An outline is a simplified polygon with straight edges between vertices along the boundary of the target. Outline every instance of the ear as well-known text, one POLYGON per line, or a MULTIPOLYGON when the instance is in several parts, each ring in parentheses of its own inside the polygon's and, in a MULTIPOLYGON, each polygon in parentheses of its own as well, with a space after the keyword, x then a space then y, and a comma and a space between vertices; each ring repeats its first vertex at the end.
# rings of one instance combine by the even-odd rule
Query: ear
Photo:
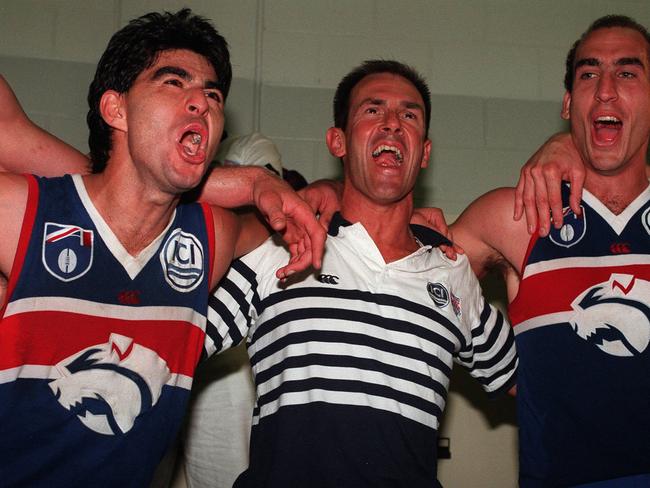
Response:
POLYGON ((424 143, 423 150, 423 157, 420 166, 421 168, 425 168, 428 166, 429 162, 431 149, 432 145, 431 140, 427 139, 426 139, 424 143))
POLYGON ((339 128, 334 127, 330 127, 326 133, 326 142, 329 150, 332 155, 338 158, 342 158, 346 153, 346 146, 345 133, 339 128))
POLYGON ((99 105, 100 112, 102 117, 107 124, 114 129, 125 132, 127 132, 128 128, 126 113, 126 109, 124 105, 124 97, 119 93, 113 90, 108 90, 102 94, 99 105))
POLYGON ((565 120, 569 120, 570 118, 570 113, 571 95, 568 91, 564 94, 562 106, 561 117, 565 120))

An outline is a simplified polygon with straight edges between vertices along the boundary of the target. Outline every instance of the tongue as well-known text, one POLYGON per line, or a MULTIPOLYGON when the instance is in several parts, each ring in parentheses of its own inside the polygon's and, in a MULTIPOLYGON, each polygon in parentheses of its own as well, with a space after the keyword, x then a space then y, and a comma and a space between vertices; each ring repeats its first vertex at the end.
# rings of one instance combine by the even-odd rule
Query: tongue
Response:
POLYGON ((196 133, 188 132, 181 138, 180 143, 183 147, 185 152, 189 155, 195 155, 199 148, 199 143, 194 142, 196 137, 198 137, 196 133))
POLYGON ((374 159, 378 164, 383 165, 395 166, 400 165, 396 154, 390 151, 383 151, 374 159))
POLYGON ((610 143, 614 141, 618 135, 621 127, 618 125, 610 125, 600 124, 596 126, 595 134, 596 142, 605 144, 610 143))

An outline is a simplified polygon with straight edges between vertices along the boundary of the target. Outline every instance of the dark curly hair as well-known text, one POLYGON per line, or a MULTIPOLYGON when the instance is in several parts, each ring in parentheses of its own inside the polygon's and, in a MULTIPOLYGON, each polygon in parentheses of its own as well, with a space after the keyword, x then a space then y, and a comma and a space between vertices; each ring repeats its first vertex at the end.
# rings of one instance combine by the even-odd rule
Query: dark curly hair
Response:
POLYGON ((170 50, 183 49, 192 51, 206 58, 213 68, 218 77, 219 88, 225 99, 228 93, 232 77, 232 71, 227 43, 206 18, 194 14, 187 8, 177 12, 149 13, 133 20, 113 35, 98 64, 94 78, 89 88, 87 122, 89 129, 89 145, 93 173, 102 172, 106 166, 111 148, 111 128, 102 118, 99 107, 101 97, 108 90, 114 90, 119 93, 127 92, 141 73, 155 63, 160 52, 170 50))
POLYGON ((367 76, 380 73, 387 73, 401 76, 414 85, 422 97, 425 107, 425 115, 426 129, 425 133, 428 133, 430 122, 431 108, 430 91, 423 77, 413 68, 403 63, 392 60, 367 60, 347 74, 341 81, 336 90, 333 103, 334 121, 335 127, 345 130, 348 121, 349 107, 351 92, 358 83, 367 76))
POLYGON ((637 22, 633 19, 627 16, 621 15, 606 15, 595 20, 573 45, 566 58, 564 84, 566 91, 571 92, 573 87, 575 72, 576 54, 579 47, 584 40, 593 32, 601 29, 618 27, 631 29, 636 31, 643 35, 647 43, 648 58, 650 59, 650 35, 645 27, 637 22))

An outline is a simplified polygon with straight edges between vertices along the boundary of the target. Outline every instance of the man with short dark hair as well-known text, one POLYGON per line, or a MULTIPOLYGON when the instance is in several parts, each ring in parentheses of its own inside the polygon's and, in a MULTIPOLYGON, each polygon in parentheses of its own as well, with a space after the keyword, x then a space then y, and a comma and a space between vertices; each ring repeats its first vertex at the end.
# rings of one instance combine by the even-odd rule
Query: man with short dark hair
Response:
POLYGON ((436 246, 449 241, 433 231, 408 224, 413 210, 412 192, 420 169, 427 166, 431 145, 427 135, 430 107, 428 87, 414 70, 396 61, 368 61, 345 77, 337 90, 334 103, 335 125, 326 132, 330 154, 342 159, 344 175, 341 209, 330 225, 322 271, 297 273, 281 284, 273 279, 273 268, 288 257, 287 250, 272 240, 235 262, 211 301, 208 319, 220 331, 214 346, 218 350, 246 340, 256 387, 249 468, 236 480, 235 487, 286 486, 361 487, 436 487, 437 431, 445 403, 453 361, 465 366, 490 394, 509 389, 514 381, 517 361, 511 329, 500 313, 484 301, 477 281, 464 257, 452 262, 436 246))
MULTIPOLYGON (((0 326, 0 467, 3 486, 147 486, 156 465, 175 436, 183 417, 195 367, 210 346, 211 325, 206 322, 208 295, 234 258, 256 247, 262 239, 254 224, 243 228, 235 216, 222 208, 180 202, 182 194, 200 184, 221 137, 224 104, 231 76, 227 44, 210 23, 186 9, 176 13, 148 14, 135 20, 114 35, 100 61, 89 95, 90 145, 95 174, 48 179, 0 174, 0 222, 3 228, 3 244, 0 248, 0 270, 9 280, 0 326)), ((293 251, 302 251, 278 274, 283 278, 313 261, 318 267, 323 233, 306 204, 275 176, 260 168, 222 169, 209 185, 218 189, 214 203, 232 206, 256 204, 277 228, 289 223, 285 233, 293 251)))
POLYGON ((650 415, 650 229, 650 190, 646 173, 646 157, 650 135, 650 38, 645 28, 625 16, 607 16, 595 21, 574 45, 568 56, 562 117, 571 121, 571 135, 586 171, 585 188, 582 200, 569 206, 569 187, 561 188, 565 223, 550 230, 544 220, 541 234, 530 236, 523 221, 512 221, 514 189, 498 189, 483 196, 470 205, 453 226, 454 236, 465 250, 479 277, 490 268, 501 269, 507 284, 510 318, 514 327, 520 359, 517 384, 518 411, 520 434, 520 482, 522 487, 578 486, 585 487, 637 487, 650 485, 650 415))

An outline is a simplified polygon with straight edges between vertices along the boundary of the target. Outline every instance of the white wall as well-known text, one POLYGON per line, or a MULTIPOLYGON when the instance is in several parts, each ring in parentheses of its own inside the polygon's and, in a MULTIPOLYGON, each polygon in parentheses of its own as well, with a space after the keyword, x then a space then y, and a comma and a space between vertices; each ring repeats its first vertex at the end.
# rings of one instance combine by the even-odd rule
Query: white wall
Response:
MULTIPOLYGON (((235 79, 227 110, 230 134, 261 130, 279 143, 286 166, 300 170, 308 179, 337 175, 338 163, 327 154, 323 135, 331 120, 331 101, 335 84, 351 68, 369 57, 395 58, 412 64, 427 77, 433 94, 433 113, 430 135, 434 143, 433 165, 422 174, 417 196, 418 202, 442 206, 450 215, 457 215, 472 199, 491 188, 515 183, 519 167, 547 136, 563 127, 559 118, 564 58, 569 46, 594 18, 609 13, 624 13, 649 26, 650 16, 647 0, 407 0, 395 1, 379 0, 0 0, 0 70, 13 86, 30 116, 51 131, 86 152, 85 95, 97 60, 112 33, 132 17, 151 10, 173 10, 186 5, 212 19, 231 44, 235 79)), ((451 439, 452 460, 440 462, 441 481, 448 487, 507 487, 516 485, 516 439, 513 401, 505 399, 489 404, 463 375, 455 375, 444 431, 451 439)))

